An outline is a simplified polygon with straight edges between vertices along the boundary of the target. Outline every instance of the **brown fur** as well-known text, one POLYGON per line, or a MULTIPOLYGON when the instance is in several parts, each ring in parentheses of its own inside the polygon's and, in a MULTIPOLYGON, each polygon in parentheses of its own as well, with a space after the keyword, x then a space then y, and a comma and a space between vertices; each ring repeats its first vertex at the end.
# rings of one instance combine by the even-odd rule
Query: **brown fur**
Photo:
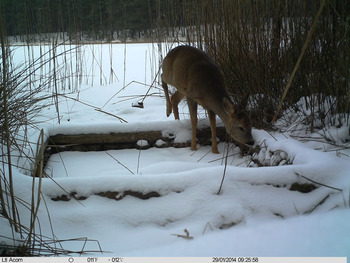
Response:
POLYGON ((219 69, 209 56, 200 50, 189 46, 179 46, 170 51, 164 59, 162 67, 163 71, 162 76, 162 86, 165 93, 167 105, 167 116, 174 112, 175 119, 179 119, 178 105, 182 98, 186 97, 191 119, 192 129, 192 136, 191 149, 196 150, 197 106, 199 104, 208 111, 212 134, 212 153, 218 153, 216 138, 216 114, 220 117, 224 124, 227 132, 235 140, 243 144, 254 144, 251 132, 251 122, 248 114, 245 109, 247 104, 248 96, 244 97, 240 103, 235 106, 229 97, 225 87, 225 83, 222 75, 219 69), (177 89, 171 98, 169 97, 168 84, 173 86, 177 89))

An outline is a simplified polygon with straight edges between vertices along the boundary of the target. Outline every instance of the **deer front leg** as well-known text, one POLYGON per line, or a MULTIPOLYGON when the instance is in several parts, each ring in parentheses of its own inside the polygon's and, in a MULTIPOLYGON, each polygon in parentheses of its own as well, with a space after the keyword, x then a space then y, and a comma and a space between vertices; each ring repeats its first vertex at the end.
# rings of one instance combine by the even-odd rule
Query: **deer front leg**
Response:
POLYGON ((191 146, 191 150, 196 150, 196 146, 197 142, 196 138, 197 120, 197 103, 193 100, 187 97, 186 97, 190 115, 192 128, 192 137, 191 146))
POLYGON ((216 116, 214 112, 210 110, 207 110, 209 116, 210 122, 211 131, 212 137, 212 152, 216 154, 220 153, 219 152, 217 146, 216 124, 216 116))

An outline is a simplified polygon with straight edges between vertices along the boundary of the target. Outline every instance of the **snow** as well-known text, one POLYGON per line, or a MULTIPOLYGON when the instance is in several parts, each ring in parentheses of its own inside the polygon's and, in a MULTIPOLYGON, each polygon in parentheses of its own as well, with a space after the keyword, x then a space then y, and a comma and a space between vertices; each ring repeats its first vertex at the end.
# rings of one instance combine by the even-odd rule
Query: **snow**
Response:
MULTIPOLYGON (((249 156, 240 157, 238 146, 230 150, 225 168, 226 144, 221 142, 218 146, 220 154, 212 154, 210 146, 199 146, 195 153, 188 148, 162 148, 111 150, 104 152, 64 152, 52 155, 45 170, 53 179, 45 178, 42 182, 42 194, 49 211, 49 217, 43 201, 39 210, 40 228, 43 235, 52 236, 51 222, 55 237, 61 240, 82 237, 98 240, 105 253, 92 252, 88 255, 105 256, 305 256, 311 257, 350 256, 349 192, 350 184, 350 150, 324 151, 329 148, 326 142, 302 142, 292 138, 291 133, 269 132, 253 129, 253 137, 262 150, 255 158, 267 167, 256 167, 249 156), (288 190, 293 183, 310 183, 315 182, 316 189, 308 193, 288 190), (156 192, 158 196, 142 199, 129 193, 145 195, 156 192), (185 228, 194 239, 184 239, 175 235, 184 235, 185 228), (67 195, 69 201, 57 201, 51 200, 67 195), (109 192, 114 194, 114 199, 101 196, 109 192), (225 176, 221 193, 217 194, 225 172, 225 176), (68 195, 74 195, 77 200, 68 195)), ((152 96, 145 97, 143 109, 130 106, 148 92, 148 87, 136 82, 152 83, 158 69, 148 54, 156 52, 151 44, 119 45, 91 45, 84 48, 85 52, 93 50, 97 54, 113 54, 113 67, 119 82, 100 84, 99 69, 93 68, 90 55, 86 54, 86 65, 92 65, 87 71, 97 75, 93 77, 77 91, 72 91, 59 98, 61 124, 58 124, 55 107, 51 106, 38 116, 47 135, 93 133, 128 132, 160 130, 164 135, 173 136, 176 142, 185 142, 191 139, 191 129, 187 108, 183 102, 179 105, 181 121, 166 117, 163 92, 157 83, 151 90, 152 96), (120 117, 128 123, 121 121, 110 114, 120 117)), ((30 200, 32 179, 15 168, 15 190, 17 197, 23 200, 30 200)), ((329 128, 326 132, 344 142, 349 130, 343 127, 329 128)), ((80 250, 84 242, 67 242, 61 243, 65 249, 80 250)), ((30 213, 19 205, 23 222, 29 222, 30 213)), ((6 221, 0 220, 1 235, 7 235, 8 226, 6 221)), ((200 111, 200 126, 207 126, 208 122, 203 111, 200 111)), ((97 243, 87 242, 86 250, 99 250, 97 243)), ((19 62, 25 49, 17 48, 14 56, 19 62)), ((35 142, 39 132, 33 129, 28 132, 35 142)), ((104 59, 102 68, 108 73, 109 59, 104 59)), ((160 146, 166 142, 158 141, 156 145, 160 146)), ((148 143, 142 140, 139 145, 148 143)))

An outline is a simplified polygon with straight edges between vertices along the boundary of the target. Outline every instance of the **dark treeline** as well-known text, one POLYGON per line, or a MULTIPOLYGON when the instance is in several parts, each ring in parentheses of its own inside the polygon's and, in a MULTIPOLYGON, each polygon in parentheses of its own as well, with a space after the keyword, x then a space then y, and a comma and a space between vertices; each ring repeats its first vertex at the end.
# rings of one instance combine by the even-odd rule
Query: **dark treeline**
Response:
POLYGON ((124 36, 133 37, 138 37, 142 34, 150 34, 155 26, 160 16, 161 0, 55 0, 1 0, 1 16, 4 22, 7 35, 11 35, 24 36, 30 34, 38 34, 58 32, 66 32, 71 36, 76 35, 78 33, 91 38, 100 39, 108 39, 112 40, 116 37, 120 38, 124 36))
MULTIPOLYGON (((229 14, 225 6, 230 5, 238 6, 240 15, 250 17, 249 11, 255 10, 257 18, 268 15, 272 19, 277 16, 312 17, 314 13, 314 7, 319 5, 319 1, 310 0, 294 1, 265 0, 255 1, 244 1, 226 0, 109 0, 0 0, 0 7, 1 16, 5 29, 5 34, 9 36, 23 36, 34 34, 65 32, 72 37, 87 37, 93 40, 102 39, 107 40, 124 39, 128 37, 135 38, 143 36, 157 39, 160 35, 170 35, 175 27, 199 26, 207 23, 208 15, 213 16, 213 20, 221 22, 226 16, 234 22, 240 19, 235 9, 229 14), (282 7, 276 8, 276 4, 282 7), (288 10, 287 13, 281 9, 288 10)), ((344 0, 334 0, 329 2, 340 14, 349 12, 349 7, 344 0)))
MULTIPOLYGON (((203 23, 205 15, 197 7, 209 8, 206 12, 212 13, 222 17, 222 7, 226 2, 222 0, 211 0, 210 8, 207 1, 193 0, 80 0, 0 0, 1 15, 5 29, 5 33, 9 36, 26 36, 32 34, 41 34, 48 33, 67 32, 69 36, 73 37, 82 36, 97 40, 98 39, 115 40, 116 38, 121 39, 145 36, 156 38, 160 36, 153 34, 161 33, 169 35, 174 28, 180 26, 184 27, 203 23)), ((245 6, 244 9, 249 8, 253 1, 243 1, 240 5, 245 6)), ((274 0, 259 1, 264 5, 272 6, 274 0)), ((291 10, 295 6, 293 1, 288 2, 291 10)))
POLYGON ((194 6, 201 1, 195 0, 178 0, 174 1, 164 0, 0 0, 0 14, 4 24, 6 35, 23 37, 34 34, 39 34, 63 32, 67 32, 69 36, 77 40, 81 37, 88 38, 92 40, 98 40, 102 39, 107 40, 126 39, 127 37, 136 38, 143 36, 156 39, 162 34, 169 33, 172 27, 187 26, 199 21, 192 21, 184 17, 189 11, 194 10, 194 6))

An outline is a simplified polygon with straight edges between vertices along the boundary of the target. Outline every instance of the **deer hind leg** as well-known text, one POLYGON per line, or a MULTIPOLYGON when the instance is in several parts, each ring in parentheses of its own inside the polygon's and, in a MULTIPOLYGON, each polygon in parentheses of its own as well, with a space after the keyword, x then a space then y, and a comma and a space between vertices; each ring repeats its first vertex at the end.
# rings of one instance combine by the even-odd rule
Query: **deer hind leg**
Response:
POLYGON ((187 102, 189 109, 191 121, 192 129, 192 137, 191 146, 191 150, 196 150, 196 146, 197 142, 196 139, 197 121, 197 103, 193 100, 187 97, 187 102))
POLYGON ((207 110, 209 116, 210 122, 211 131, 212 137, 212 152, 216 154, 220 153, 219 152, 217 146, 216 124, 216 116, 214 112, 210 110, 207 110))
POLYGON ((168 118, 169 116, 172 112, 172 105, 169 95, 168 86, 166 82, 164 82, 163 77, 162 75, 162 86, 164 90, 166 101, 166 114, 168 118))
POLYGON ((178 91, 176 91, 171 98, 172 108, 174 115, 175 119, 178 120, 179 120, 179 115, 178 106, 179 102, 183 99, 184 95, 178 91))

